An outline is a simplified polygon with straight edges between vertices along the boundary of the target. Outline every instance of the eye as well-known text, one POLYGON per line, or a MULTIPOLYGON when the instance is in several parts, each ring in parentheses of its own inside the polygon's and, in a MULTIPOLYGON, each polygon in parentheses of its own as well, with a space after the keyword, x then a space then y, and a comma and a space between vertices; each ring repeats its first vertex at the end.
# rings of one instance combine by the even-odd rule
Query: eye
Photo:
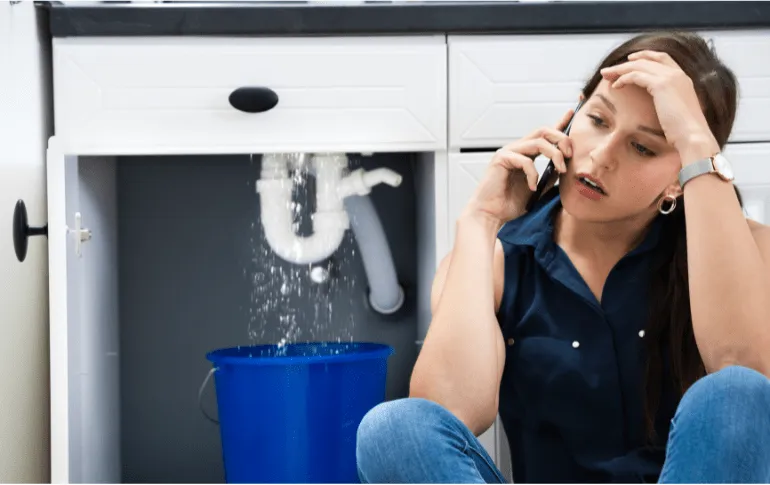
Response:
POLYGON ((606 126, 601 118, 597 116, 593 115, 588 115, 589 118, 591 118, 592 122, 595 126, 600 127, 606 126))
POLYGON ((652 151, 642 145, 639 144, 634 142, 632 145, 637 152, 641 155, 645 157, 654 157, 656 154, 652 151))

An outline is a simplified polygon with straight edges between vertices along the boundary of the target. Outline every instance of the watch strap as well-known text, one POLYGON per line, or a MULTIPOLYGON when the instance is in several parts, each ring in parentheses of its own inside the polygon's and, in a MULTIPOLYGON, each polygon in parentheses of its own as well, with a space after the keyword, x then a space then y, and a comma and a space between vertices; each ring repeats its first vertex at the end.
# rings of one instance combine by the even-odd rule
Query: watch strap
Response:
POLYGON ((679 174, 679 181, 681 188, 690 180, 701 175, 715 172, 711 158, 705 158, 692 163, 682 168, 679 174))

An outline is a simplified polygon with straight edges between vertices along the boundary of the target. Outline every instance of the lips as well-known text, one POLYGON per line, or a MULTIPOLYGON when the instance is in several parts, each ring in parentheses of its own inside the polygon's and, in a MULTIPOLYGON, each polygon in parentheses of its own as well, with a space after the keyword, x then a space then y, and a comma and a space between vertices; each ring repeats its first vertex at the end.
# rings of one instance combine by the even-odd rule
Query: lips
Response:
POLYGON ((600 180, 585 173, 581 173, 577 175, 577 179, 578 183, 582 185, 588 189, 597 193, 603 196, 608 196, 607 192, 600 180))

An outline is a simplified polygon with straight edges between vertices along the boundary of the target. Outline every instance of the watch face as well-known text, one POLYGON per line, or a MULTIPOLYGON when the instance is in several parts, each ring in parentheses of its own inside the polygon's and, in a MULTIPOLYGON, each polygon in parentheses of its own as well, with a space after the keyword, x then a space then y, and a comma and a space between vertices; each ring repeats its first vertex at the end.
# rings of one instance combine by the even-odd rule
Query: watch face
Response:
POLYGON ((731 165, 729 161, 722 154, 717 154, 713 159, 713 163, 714 167, 717 172, 723 179, 731 181, 734 179, 734 173, 731 165))

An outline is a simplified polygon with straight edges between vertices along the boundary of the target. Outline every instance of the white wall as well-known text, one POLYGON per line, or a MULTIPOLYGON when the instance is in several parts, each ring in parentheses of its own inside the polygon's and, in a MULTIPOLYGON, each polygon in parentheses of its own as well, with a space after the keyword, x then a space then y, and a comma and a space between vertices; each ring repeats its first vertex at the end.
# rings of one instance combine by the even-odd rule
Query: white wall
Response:
POLYGON ((31 237, 26 262, 19 263, 14 252, 11 232, 13 209, 17 199, 25 200, 31 225, 42 225, 47 220, 45 190, 45 146, 49 130, 45 90, 50 82, 48 63, 48 41, 37 34, 45 31, 31 1, 12 5, 6 0, 0 0, 0 276, 0 388, 0 483, 45 482, 50 481, 49 436, 49 399, 47 242, 44 237, 31 237))

